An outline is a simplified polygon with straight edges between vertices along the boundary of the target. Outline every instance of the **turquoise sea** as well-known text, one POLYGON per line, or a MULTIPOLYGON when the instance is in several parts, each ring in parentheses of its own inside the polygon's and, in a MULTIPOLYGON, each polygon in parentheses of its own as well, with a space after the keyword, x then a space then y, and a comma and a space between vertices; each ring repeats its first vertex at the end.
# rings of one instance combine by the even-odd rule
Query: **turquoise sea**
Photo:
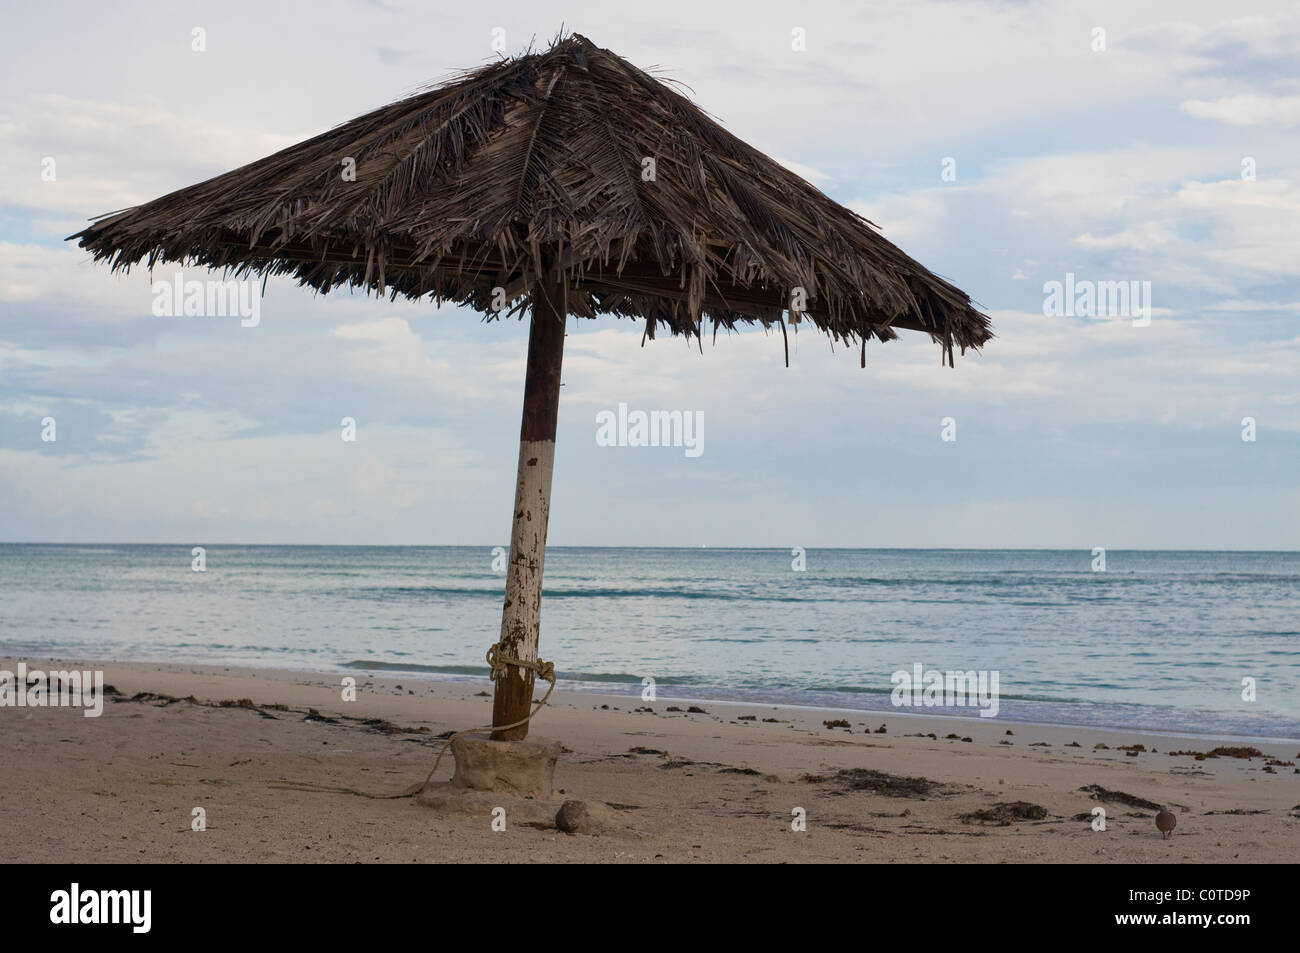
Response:
MULTIPOLYGON (((658 697, 758 700, 890 712, 891 673, 914 668, 998 672, 1001 719, 1265 738, 1300 739, 1300 552, 1107 552, 1105 571, 1093 571, 1090 551, 807 550, 803 571, 789 549, 557 548, 548 551, 541 655, 556 662, 561 687, 640 695, 643 677, 655 678, 658 697), (1254 679, 1255 700, 1243 700, 1243 679, 1254 679)), ((0 653, 20 658, 186 661, 329 671, 399 671, 407 677, 460 678, 485 675, 484 652, 497 638, 504 584, 490 547, 208 546, 205 572, 194 572, 189 546, 0 544, 0 653)), ((973 716, 974 709, 926 709, 924 713, 973 716)))

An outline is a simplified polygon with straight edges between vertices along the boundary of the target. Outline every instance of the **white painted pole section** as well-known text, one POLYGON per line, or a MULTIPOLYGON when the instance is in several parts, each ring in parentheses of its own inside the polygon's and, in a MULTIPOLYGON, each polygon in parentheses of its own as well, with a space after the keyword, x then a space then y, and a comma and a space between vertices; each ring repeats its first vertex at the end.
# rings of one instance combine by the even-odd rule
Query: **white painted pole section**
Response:
MULTIPOLYGON (((554 440, 521 441, 505 598, 500 638, 508 654, 526 661, 537 661, 540 635, 540 618, 546 542, 555 447, 554 440)), ((506 684, 497 686, 511 696, 525 694, 530 704, 534 675, 532 671, 511 667, 501 675, 506 684), (527 685, 509 685, 511 681, 526 681, 527 685)), ((506 724, 518 718, 501 721, 494 717, 494 723, 506 724)))
MULTIPOLYGON (((534 663, 538 658, 541 605, 565 327, 564 288, 558 279, 540 284, 534 289, 512 529, 499 647, 502 655, 534 663)), ((526 718, 531 709, 535 671, 508 665, 497 677, 494 688, 493 725, 509 725, 526 718)), ((495 740, 521 740, 528 735, 528 723, 492 733, 495 740)))

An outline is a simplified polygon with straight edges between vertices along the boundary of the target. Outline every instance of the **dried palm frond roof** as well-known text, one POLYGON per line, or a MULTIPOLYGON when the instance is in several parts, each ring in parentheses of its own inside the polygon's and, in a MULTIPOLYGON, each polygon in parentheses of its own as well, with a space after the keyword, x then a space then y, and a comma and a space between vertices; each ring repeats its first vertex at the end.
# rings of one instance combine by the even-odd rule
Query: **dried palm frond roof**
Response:
POLYGON ((288 274, 323 293, 341 285, 414 298, 427 295, 497 314, 504 300, 522 309, 540 275, 563 273, 570 315, 643 317, 650 338, 658 325, 678 334, 701 336, 706 317, 716 330, 754 321, 781 324, 796 289, 803 289, 803 313, 816 327, 845 344, 888 339, 900 328, 929 332, 951 365, 953 348, 979 347, 991 337, 990 323, 962 291, 933 274, 878 234, 867 220, 836 203, 798 176, 732 135, 676 90, 580 35, 570 35, 545 49, 466 72, 453 81, 381 108, 266 158, 131 209, 100 218, 71 238, 116 269, 147 259, 231 269, 235 274, 288 274))

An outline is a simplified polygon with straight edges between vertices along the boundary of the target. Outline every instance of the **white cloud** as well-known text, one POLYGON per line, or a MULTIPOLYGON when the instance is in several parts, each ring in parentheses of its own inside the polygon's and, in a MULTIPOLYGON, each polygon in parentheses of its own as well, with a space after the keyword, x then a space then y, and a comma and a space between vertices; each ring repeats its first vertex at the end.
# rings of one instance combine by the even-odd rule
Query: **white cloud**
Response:
POLYGON ((1300 96, 1236 95, 1211 101, 1199 100, 1188 100, 1182 104, 1182 109, 1193 117, 1214 120, 1240 126, 1267 124, 1291 124, 1300 123, 1300 96))
POLYGON ((1145 222, 1133 227, 1127 228, 1105 235, 1094 235, 1090 232, 1083 233, 1072 240, 1074 244, 1084 248, 1109 250, 1114 249, 1149 250, 1167 244, 1176 239, 1170 224, 1153 222, 1145 222))
POLYGON ((791 160, 774 156, 775 161, 814 185, 821 186, 833 182, 833 178, 825 172, 811 166, 791 160))
POLYGON ((275 152, 319 130, 302 130, 303 135, 275 133, 248 127, 225 126, 204 115, 161 107, 76 98, 60 94, 40 93, 12 103, 0 117, 0 205, 23 206, 43 210, 47 229, 64 236, 84 226, 88 217, 139 204, 171 190, 275 152), (42 159, 54 158, 55 181, 42 180, 42 159))

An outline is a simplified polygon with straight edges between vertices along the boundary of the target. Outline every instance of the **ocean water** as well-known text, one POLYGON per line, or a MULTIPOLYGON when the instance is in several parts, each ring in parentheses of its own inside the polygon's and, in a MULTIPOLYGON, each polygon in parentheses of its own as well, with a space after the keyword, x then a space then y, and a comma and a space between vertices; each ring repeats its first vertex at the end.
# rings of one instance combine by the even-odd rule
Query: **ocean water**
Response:
MULTIPOLYGON (((791 550, 556 548, 548 551, 541 655, 556 662, 561 687, 640 695, 643 677, 654 678, 659 702, 671 698, 756 700, 872 711, 974 716, 977 708, 893 708, 891 674, 914 668, 998 672, 1001 720, 1133 728, 1217 736, 1300 739, 1300 553, 1108 551, 1105 572, 1094 572, 1089 551, 808 550, 805 571, 793 570, 791 550), (1255 700, 1242 699, 1245 678, 1255 679, 1255 700)), ((68 657, 257 665, 300 670, 401 672, 407 678, 486 675, 485 652, 498 636, 505 575, 493 571, 492 547, 331 547, 209 546, 206 572, 193 572, 188 546, 0 544, 0 653, 21 658, 68 657)))

